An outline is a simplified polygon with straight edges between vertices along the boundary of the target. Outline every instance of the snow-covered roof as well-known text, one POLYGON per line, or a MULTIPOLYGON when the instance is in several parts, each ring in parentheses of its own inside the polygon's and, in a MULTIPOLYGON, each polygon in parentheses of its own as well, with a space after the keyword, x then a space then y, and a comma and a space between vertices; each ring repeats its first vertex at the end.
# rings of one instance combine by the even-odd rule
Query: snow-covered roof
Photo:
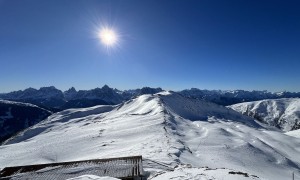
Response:
POLYGON ((65 179, 72 178, 88 174, 91 175, 102 176, 106 176, 124 179, 132 179, 136 177, 143 177, 142 156, 132 156, 130 157, 123 157, 104 159, 97 159, 80 161, 66 162, 55 163, 47 164, 42 164, 23 166, 7 167, 3 169, 0 173, 0 179, 4 178, 21 179, 65 179))

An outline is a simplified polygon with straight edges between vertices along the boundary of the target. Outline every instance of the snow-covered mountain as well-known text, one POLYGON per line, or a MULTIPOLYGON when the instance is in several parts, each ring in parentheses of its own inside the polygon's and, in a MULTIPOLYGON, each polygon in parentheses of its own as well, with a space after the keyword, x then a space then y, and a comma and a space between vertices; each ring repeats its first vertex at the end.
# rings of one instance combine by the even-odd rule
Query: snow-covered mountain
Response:
MULTIPOLYGON (((29 88, 22 91, 15 91, 10 93, 4 94, 0 94, 0 98, 8 100, 35 104, 35 105, 53 112, 59 112, 59 111, 71 108, 81 108, 90 107, 98 105, 109 105, 118 104, 122 102, 140 94, 154 94, 163 90, 159 88, 151 88, 147 87, 140 89, 129 91, 120 91, 116 89, 109 88, 106 84, 101 88, 97 88, 89 90, 80 90, 78 91, 73 87, 68 90, 64 92, 61 91, 52 86, 48 87, 43 87, 39 89, 29 88)), ((0 138, 0 142, 8 138, 16 132, 28 127, 21 125, 10 131, 12 133, 5 133, 5 137, 0 138)), ((3 129, 8 127, 4 126, 0 126, 0 132, 5 132, 9 130, 3 129)), ((24 116, 21 111, 20 114, 15 114, 15 117, 20 116, 24 116)), ((43 116, 44 119, 48 116, 43 116)), ((34 121, 35 123, 40 121, 34 121)))
POLYGON ((0 100, 0 142, 1 142, 7 139, 16 133, 29 127, 43 120, 47 117, 52 114, 50 111, 46 110, 35 105, 34 105, 27 103, 22 103, 4 100, 0 100))
POLYGON ((9 93, 4 94, 0 94, 0 99, 10 100, 30 103, 47 108, 51 110, 56 111, 62 110, 70 108, 76 108, 89 107, 97 105, 105 105, 112 104, 110 105, 118 104, 133 97, 144 94, 154 94, 162 91, 162 88, 156 88, 144 87, 141 89, 130 90, 124 91, 120 91, 117 89, 113 89, 106 85, 101 88, 97 88, 89 90, 81 90, 77 91, 74 87, 72 87, 66 91, 62 92, 63 91, 57 89, 53 86, 47 87, 43 87, 39 89, 29 88, 22 91, 16 91, 9 93), (56 109, 52 108, 58 108, 56 109))
POLYGON ((278 92, 274 93, 266 91, 256 91, 234 90, 201 90, 196 88, 193 88, 185 90, 178 92, 187 97, 189 97, 194 98, 216 103, 216 104, 225 105, 225 106, 244 102, 254 101, 268 99, 289 98, 293 98, 300 97, 300 92, 278 92))
POLYGON ((183 179, 197 177, 207 179, 216 177, 212 174, 229 179, 225 174, 239 177, 244 174, 249 175, 249 179, 266 179, 279 180, 291 178, 291 171, 300 176, 300 139, 262 127, 253 119, 225 107, 204 101, 187 98, 172 92, 162 92, 154 95, 143 95, 118 105, 104 105, 87 108, 66 110, 52 115, 43 121, 10 139, 0 148, 0 169, 6 166, 10 166, 67 161, 135 155, 142 155, 144 160, 144 168, 149 174, 149 179, 161 179, 177 177, 183 179), (188 166, 193 168, 182 168, 188 166))
MULTIPOLYGON (((39 89, 29 88, 22 91, 16 91, 9 93, 0 94, 0 99, 31 103, 43 107, 47 108, 52 111, 59 111, 68 108, 73 108, 90 107, 93 105, 97 105, 118 104, 144 94, 154 94, 163 91, 161 88, 144 87, 140 89, 134 89, 121 91, 117 89, 113 89, 106 85, 101 88, 96 88, 89 90, 80 90, 78 91, 73 87, 63 92, 52 86, 48 87, 43 87, 39 89)), ((258 100, 269 99, 300 97, 300 93, 285 92, 273 93, 265 91, 252 91, 236 90, 232 91, 212 90, 201 90, 196 88, 193 88, 177 92, 183 95, 183 96, 207 101, 222 105, 230 105, 238 103, 258 100)))
POLYGON ((251 102, 241 103, 230 106, 229 107, 245 115, 250 116, 258 120, 271 126, 274 126, 284 131, 288 131, 293 130, 300 129, 300 98, 281 98, 283 99, 267 100, 257 101, 251 102))

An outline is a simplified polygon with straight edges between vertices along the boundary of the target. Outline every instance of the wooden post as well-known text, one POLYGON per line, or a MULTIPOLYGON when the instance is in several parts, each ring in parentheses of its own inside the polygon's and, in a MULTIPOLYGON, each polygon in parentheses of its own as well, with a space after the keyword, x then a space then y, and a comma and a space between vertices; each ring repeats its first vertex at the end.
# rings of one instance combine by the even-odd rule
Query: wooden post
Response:
POLYGON ((294 171, 292 174, 292 180, 294 180, 294 171))

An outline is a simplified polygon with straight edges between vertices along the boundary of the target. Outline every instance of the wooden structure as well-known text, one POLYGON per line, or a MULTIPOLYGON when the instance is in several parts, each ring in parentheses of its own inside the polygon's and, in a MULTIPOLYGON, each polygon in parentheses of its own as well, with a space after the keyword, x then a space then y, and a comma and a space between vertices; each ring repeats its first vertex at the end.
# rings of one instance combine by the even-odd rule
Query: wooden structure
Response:
POLYGON ((143 177, 142 156, 133 156, 131 157, 124 157, 104 159, 96 159, 80 161, 66 162, 55 163, 47 164, 42 164, 22 166, 8 167, 4 168, 0 173, 0 180, 13 179, 32 179, 63 180, 84 175, 108 176, 117 178, 125 180, 131 180, 142 179, 143 177))

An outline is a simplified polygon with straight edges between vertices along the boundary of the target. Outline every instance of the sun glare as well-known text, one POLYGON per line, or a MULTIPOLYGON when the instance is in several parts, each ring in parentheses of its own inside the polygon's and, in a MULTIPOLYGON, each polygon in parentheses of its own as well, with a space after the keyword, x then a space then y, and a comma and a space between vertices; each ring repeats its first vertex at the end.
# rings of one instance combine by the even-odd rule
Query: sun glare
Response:
POLYGON ((101 41, 105 46, 110 47, 114 46, 117 42, 118 41, 118 37, 114 30, 108 28, 104 28, 100 30, 99 35, 101 41))

